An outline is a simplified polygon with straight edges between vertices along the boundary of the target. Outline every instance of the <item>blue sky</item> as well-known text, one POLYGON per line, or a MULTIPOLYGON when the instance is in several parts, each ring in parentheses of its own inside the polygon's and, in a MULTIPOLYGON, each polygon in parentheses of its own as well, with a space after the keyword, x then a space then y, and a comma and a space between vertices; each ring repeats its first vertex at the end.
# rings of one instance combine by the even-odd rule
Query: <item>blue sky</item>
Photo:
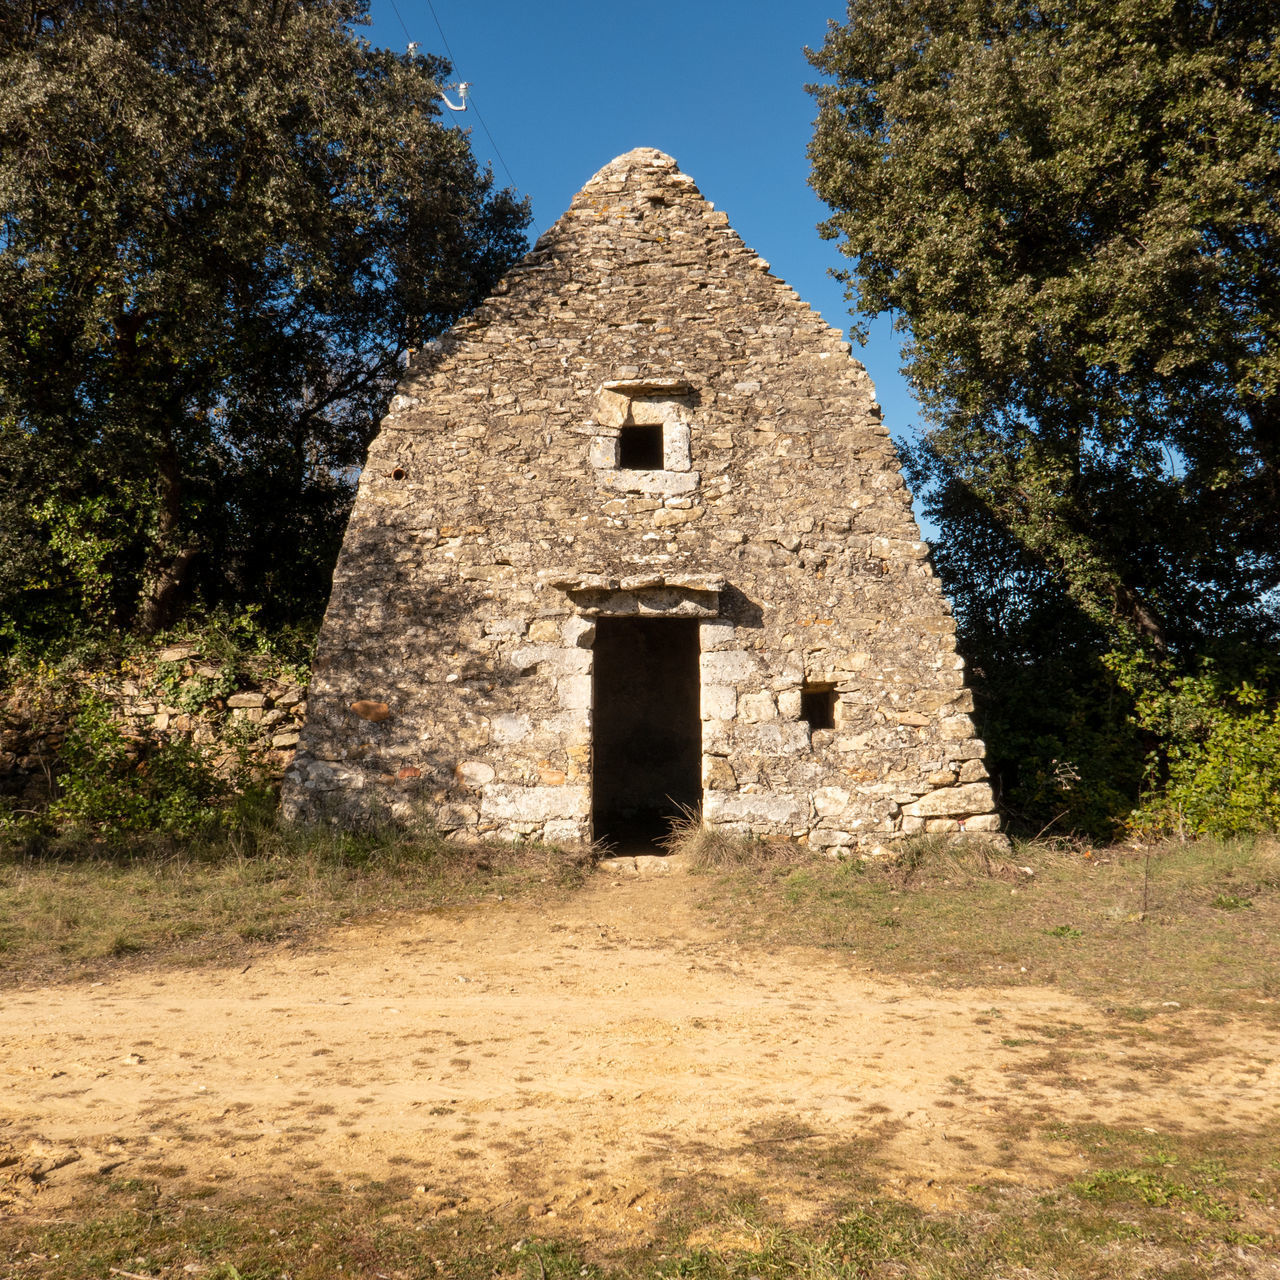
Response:
MULTIPOLYGON (((844 20, 840 0, 695 0, 634 4, 579 0, 430 0, 400 0, 372 0, 373 25, 363 33, 375 44, 403 51, 409 38, 429 52, 452 52, 456 77, 470 82, 474 110, 450 119, 470 129, 475 154, 531 198, 538 230, 551 226, 592 173, 615 156, 637 146, 654 146, 672 155, 753 249, 833 326, 848 333, 849 319, 842 286, 826 273, 842 261, 833 243, 821 240, 815 227, 826 210, 807 185, 807 149, 816 105, 803 86, 816 78, 803 49, 822 45, 829 19, 844 20)), ((854 348, 874 381, 894 438, 909 438, 918 420, 918 410, 899 372, 899 339, 882 320, 865 348, 854 348)))

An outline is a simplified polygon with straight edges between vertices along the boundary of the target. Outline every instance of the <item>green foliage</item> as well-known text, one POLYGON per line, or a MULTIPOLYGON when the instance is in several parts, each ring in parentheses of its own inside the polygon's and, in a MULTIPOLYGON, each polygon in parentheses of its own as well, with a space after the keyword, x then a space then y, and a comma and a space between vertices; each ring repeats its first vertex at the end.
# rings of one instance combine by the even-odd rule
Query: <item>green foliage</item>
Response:
POLYGON ((1206 655, 1193 675, 1177 675, 1170 663, 1137 660, 1113 653, 1109 658, 1122 684, 1134 694, 1136 722, 1157 744, 1146 760, 1149 790, 1131 817, 1134 828, 1150 835, 1170 833, 1224 837, 1280 828, 1280 666, 1267 655, 1233 654, 1230 662, 1206 655))
POLYGON ((112 716, 108 703, 91 692, 83 694, 62 754, 58 797, 42 817, 42 824, 54 828, 72 825, 112 838, 151 832, 177 837, 190 837, 218 820, 211 805, 227 796, 231 787, 214 773, 206 753, 190 742, 174 738, 158 741, 144 737, 126 738, 112 716))
MULTIPOLYGON (((912 481, 939 533, 935 563, 958 607, 965 649, 974 661, 984 733, 1002 764, 1011 809, 1029 825, 1057 820, 1103 835, 1137 803, 1146 754, 1154 747, 1180 806, 1194 793, 1239 794, 1269 785, 1265 758, 1225 776, 1229 739, 1194 764, 1177 737, 1151 743, 1159 711, 1117 680, 1103 655, 1170 658, 1164 689, 1197 675, 1199 656, 1228 637, 1265 649, 1280 628, 1280 216, 1280 79, 1275 6, 1213 6, 1203 0, 1056 0, 851 0, 846 25, 833 27, 813 63, 826 75, 811 152, 813 185, 834 212, 823 228, 852 262, 846 281, 861 318, 891 311, 905 337, 906 370, 926 407, 930 429, 908 458, 912 481), (1065 789, 1053 777, 1064 763, 1080 780, 1065 789)), ((1271 732, 1220 701, 1215 733, 1271 732)))
POLYGON ((55 1, 38 7, 6 6, 0 16, 0 644, 56 638, 88 623, 163 629, 194 595, 208 605, 263 600, 272 623, 313 613, 324 597, 358 469, 407 345, 420 345, 476 303, 523 249, 528 207, 476 166, 465 132, 441 125, 436 93, 446 62, 371 48, 353 33, 367 18, 366 0, 303 0, 299 3, 55 1))
MULTIPOLYGON (((1206 1188, 1193 1186, 1184 1181, 1173 1178, 1159 1169, 1120 1168, 1100 1170, 1076 1182, 1072 1188, 1082 1199, 1117 1204, 1136 1201, 1148 1206, 1163 1208, 1171 1206, 1193 1210, 1211 1221, 1225 1221, 1237 1216, 1229 1206, 1206 1188)), ((1203 1166, 1198 1172, 1208 1172, 1207 1182, 1213 1180, 1212 1171, 1206 1171, 1203 1166)))
POLYGON ((67 844, 89 831, 100 841, 132 843, 151 832, 164 840, 220 831, 243 831, 261 822, 260 805, 274 809, 276 798, 265 790, 266 740, 250 722, 228 718, 221 699, 256 681, 273 680, 305 688, 309 675, 315 628, 297 625, 268 633, 254 607, 237 610, 221 609, 204 618, 189 617, 183 628, 151 640, 111 632, 83 637, 56 661, 17 648, 0 667, 0 681, 11 726, 33 742, 58 743, 69 724, 65 743, 44 748, 51 793, 33 801, 0 795, 0 810, 10 809, 9 820, 0 819, 0 832, 35 847, 67 844), (198 746, 188 730, 125 729, 121 690, 130 681, 147 697, 193 717, 213 740, 198 746), (173 645, 188 649, 192 658, 160 661, 157 655, 173 645))

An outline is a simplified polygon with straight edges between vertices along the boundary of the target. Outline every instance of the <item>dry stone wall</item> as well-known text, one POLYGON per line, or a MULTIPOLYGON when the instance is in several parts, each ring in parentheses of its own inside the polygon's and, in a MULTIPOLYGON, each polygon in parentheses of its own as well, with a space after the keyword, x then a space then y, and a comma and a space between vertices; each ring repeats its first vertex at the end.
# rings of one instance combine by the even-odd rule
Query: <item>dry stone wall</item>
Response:
POLYGON ((284 783, 287 814, 352 823, 425 811, 457 835, 578 841, 592 838, 593 652, 598 618, 647 616, 698 618, 703 820, 711 824, 838 849, 871 848, 912 832, 998 829, 949 609, 931 567, 869 377, 846 343, 750 250, 668 156, 643 148, 606 165, 488 301, 411 364, 367 459, 322 631, 300 749, 284 783), (814 698, 829 700, 830 724, 813 713, 814 698))
POLYGON ((204 656, 197 645, 170 645, 132 657, 117 667, 79 671, 69 675, 21 679, 0 691, 0 807, 36 814, 52 800, 63 767, 62 751, 77 711, 76 695, 90 692, 101 702, 126 740, 140 745, 183 741, 203 750, 214 773, 232 779, 246 760, 262 777, 279 779, 293 756, 306 713, 305 690, 292 681, 253 671, 253 659, 246 670, 204 656))

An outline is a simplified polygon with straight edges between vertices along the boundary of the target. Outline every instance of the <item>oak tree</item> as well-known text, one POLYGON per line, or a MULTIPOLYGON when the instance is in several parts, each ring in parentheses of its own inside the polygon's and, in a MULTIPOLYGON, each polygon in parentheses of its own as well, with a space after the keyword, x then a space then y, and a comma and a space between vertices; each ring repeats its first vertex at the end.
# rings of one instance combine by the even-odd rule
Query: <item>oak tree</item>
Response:
POLYGON ((209 602, 256 599, 277 615, 315 608, 324 591, 359 465, 406 346, 422 343, 476 303, 525 248, 528 204, 495 184, 471 153, 468 134, 442 124, 436 96, 448 63, 374 48, 357 34, 368 0, 23 0, 0 13, 0 499, 0 608, 13 630, 77 626, 93 620, 154 630, 167 624, 195 589, 209 602))
MULTIPOLYGON (((1007 731, 1021 723, 1020 747, 1049 764, 1054 732, 1036 745, 1037 721, 1016 703, 1043 686, 1043 670, 1061 663, 1066 687, 1105 689, 1107 652, 1191 669, 1216 645, 1265 647, 1280 634, 1280 82, 1274 55, 1280 5, 1187 0, 854 0, 811 61, 827 78, 814 88, 820 108, 810 152, 813 186, 834 211, 823 228, 851 261, 845 279, 860 317, 892 312, 904 335, 905 368, 927 411, 927 429, 910 462, 928 514, 940 531, 934 553, 1007 731)), ((1123 735, 1114 719, 1097 732, 1123 735)))

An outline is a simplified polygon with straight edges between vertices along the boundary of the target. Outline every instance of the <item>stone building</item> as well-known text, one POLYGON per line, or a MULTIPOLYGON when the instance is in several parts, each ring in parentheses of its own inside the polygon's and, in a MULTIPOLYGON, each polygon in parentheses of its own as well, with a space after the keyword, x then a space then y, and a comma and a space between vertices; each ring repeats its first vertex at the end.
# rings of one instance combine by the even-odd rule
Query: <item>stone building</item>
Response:
POLYGON ((653 834, 677 811, 699 809, 705 823, 838 849, 869 849, 912 832, 998 829, 949 610, 931 566, 869 377, 846 343, 753 253, 666 154, 638 148, 601 169, 482 306, 411 363, 367 458, 320 639, 300 749, 285 781, 284 810, 296 818, 348 822, 425 812, 457 836, 571 842, 653 834))

